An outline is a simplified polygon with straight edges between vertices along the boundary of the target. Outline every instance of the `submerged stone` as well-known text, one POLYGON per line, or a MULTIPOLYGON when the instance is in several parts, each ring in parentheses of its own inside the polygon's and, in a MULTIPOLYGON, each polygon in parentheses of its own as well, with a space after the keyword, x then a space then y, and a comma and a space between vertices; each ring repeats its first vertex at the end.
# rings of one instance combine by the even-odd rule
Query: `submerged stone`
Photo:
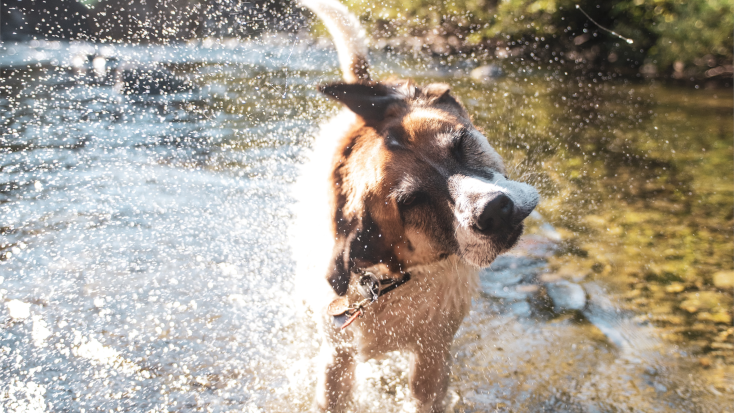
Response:
POLYGON ((524 300, 537 291, 537 286, 532 286, 524 283, 530 282, 534 279, 536 275, 547 264, 544 260, 519 256, 504 255, 497 258, 489 268, 480 272, 480 283, 483 293, 492 297, 513 300, 524 300))
POLYGON ((669 293, 677 293, 681 292, 685 290, 685 285, 682 283, 678 282, 674 282, 669 285, 665 287, 665 291, 669 293))
POLYGON ((512 303, 510 307, 513 313, 514 314, 519 317, 529 317, 532 313, 532 309, 528 301, 523 300, 512 303))
POLYGON ((718 288, 734 288, 734 271, 720 271, 713 274, 713 284, 718 288))
POLYGON ((680 304, 680 308, 690 313, 695 313, 701 311, 706 311, 716 313, 723 311, 731 306, 731 298, 723 293, 708 291, 703 291, 699 292, 692 292, 685 295, 685 300, 680 304))
POLYGON ((553 303, 553 308, 556 313, 560 313, 565 311, 582 310, 586 304, 586 291, 579 285, 563 280, 546 284, 547 292, 553 303))
POLYGON ((726 324, 731 324, 733 318, 726 311, 722 310, 717 312, 712 313, 706 312, 701 312, 697 314, 696 318, 701 321, 710 321, 715 323, 726 324))
POLYGON ((486 65, 480 66, 472 70, 470 74, 470 78, 480 81, 490 81, 498 78, 502 76, 503 72, 501 68, 497 66, 489 64, 491 65, 486 65))

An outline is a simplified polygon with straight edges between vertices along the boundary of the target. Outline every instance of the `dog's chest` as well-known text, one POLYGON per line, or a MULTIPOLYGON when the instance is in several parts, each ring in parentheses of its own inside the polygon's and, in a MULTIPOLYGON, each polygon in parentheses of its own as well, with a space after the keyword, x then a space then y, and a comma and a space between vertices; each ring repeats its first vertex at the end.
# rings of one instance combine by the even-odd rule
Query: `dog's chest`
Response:
POLYGON ((381 297, 367 309, 365 316, 355 323, 355 338, 361 353, 369 357, 387 351, 410 349, 426 338, 451 339, 469 310, 472 298, 477 289, 478 277, 476 269, 463 263, 458 258, 452 257, 441 262, 411 270, 411 281, 381 297))

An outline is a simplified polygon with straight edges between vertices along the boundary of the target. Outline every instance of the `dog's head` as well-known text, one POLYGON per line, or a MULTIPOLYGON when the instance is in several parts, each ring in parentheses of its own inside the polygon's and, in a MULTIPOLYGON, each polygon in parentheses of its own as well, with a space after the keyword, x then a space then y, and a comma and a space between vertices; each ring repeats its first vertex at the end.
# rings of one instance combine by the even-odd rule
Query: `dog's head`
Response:
POLYGON ((351 84, 338 83, 320 87, 323 93, 341 102, 361 118, 335 156, 333 180, 336 245, 330 282, 338 293, 344 294, 351 269, 382 263, 397 271, 437 261, 454 254, 469 263, 481 267, 488 266, 498 255, 515 245, 523 230, 523 221, 538 203, 539 197, 534 187, 507 179, 504 163, 485 136, 474 127, 467 113, 445 84, 432 84, 420 89, 408 81, 392 84, 373 83, 351 84))

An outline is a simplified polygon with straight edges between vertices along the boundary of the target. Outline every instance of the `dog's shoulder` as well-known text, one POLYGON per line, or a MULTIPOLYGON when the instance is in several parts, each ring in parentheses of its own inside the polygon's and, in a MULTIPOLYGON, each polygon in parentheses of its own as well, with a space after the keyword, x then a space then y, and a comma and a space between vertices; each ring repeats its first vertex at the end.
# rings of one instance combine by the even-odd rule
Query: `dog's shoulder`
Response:
POLYGON ((296 265, 296 291, 300 298, 311 306, 323 304, 325 298, 316 298, 334 293, 323 276, 329 264, 334 243, 333 228, 333 215, 329 205, 332 194, 331 181, 334 154, 357 122, 357 117, 347 109, 343 109, 335 116, 322 124, 315 136, 311 147, 304 151, 305 162, 299 167, 299 177, 292 187, 290 193, 293 198, 292 210, 295 220, 289 231, 289 242, 296 265))

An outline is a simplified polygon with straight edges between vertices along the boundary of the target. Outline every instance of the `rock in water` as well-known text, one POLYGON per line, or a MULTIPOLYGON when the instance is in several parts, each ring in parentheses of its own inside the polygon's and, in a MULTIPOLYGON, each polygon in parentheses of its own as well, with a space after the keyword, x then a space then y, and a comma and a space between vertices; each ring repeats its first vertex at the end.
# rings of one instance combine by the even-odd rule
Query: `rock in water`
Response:
POLYGON ((586 291, 579 285, 563 280, 546 284, 547 292, 553 303, 555 313, 560 313, 565 311, 582 310, 586 304, 586 291))
POLYGON ((691 292, 683 294, 684 301, 680 303, 679 307, 684 310, 690 313, 696 313, 700 311, 712 312, 725 311, 730 308, 732 300, 730 295, 724 293, 709 291, 700 291, 698 292, 691 292))
POLYGON ((713 274, 713 284, 718 288, 723 288, 721 289, 730 288, 734 288, 734 271, 721 271, 713 274))
POLYGON ((479 81, 488 82, 501 77, 503 73, 500 67, 491 64, 478 67, 472 70, 470 74, 471 78, 479 81))

